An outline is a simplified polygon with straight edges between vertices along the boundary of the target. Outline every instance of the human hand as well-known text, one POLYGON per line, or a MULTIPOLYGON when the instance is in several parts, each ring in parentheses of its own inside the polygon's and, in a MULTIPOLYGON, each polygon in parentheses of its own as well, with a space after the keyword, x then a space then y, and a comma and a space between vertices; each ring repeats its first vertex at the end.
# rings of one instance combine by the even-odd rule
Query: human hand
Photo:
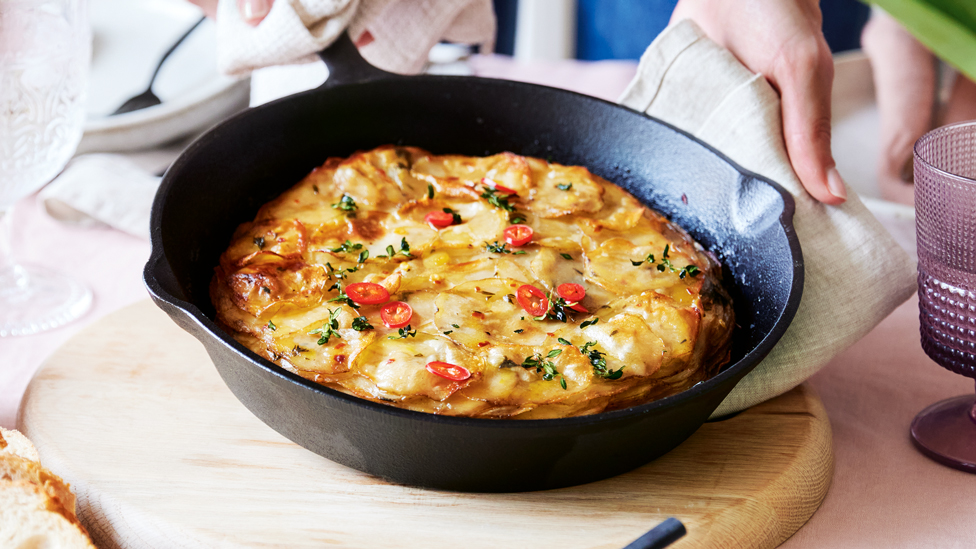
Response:
POLYGON ((914 205, 913 168, 913 148, 916 141, 924 134, 935 127, 976 118, 976 83, 961 74, 957 75, 944 104, 940 105, 939 82, 936 57, 896 20, 884 12, 876 9, 862 34, 863 48, 871 62, 880 119, 880 149, 877 177, 878 186, 883 199, 914 205))
MULTIPOLYGON (((245 22, 252 26, 258 25, 269 13, 274 0, 237 0, 238 8, 242 18, 245 22)), ((207 17, 215 19, 216 15, 218 0, 188 0, 202 9, 207 17)))
POLYGON ((830 105, 833 76, 833 62, 830 51, 821 31, 822 17, 817 0, 679 0, 670 20, 691 19, 714 41, 726 48, 751 71, 763 74, 781 96, 784 138, 791 163, 805 189, 817 200, 832 205, 842 204, 846 199, 846 190, 831 153, 831 126, 830 105))

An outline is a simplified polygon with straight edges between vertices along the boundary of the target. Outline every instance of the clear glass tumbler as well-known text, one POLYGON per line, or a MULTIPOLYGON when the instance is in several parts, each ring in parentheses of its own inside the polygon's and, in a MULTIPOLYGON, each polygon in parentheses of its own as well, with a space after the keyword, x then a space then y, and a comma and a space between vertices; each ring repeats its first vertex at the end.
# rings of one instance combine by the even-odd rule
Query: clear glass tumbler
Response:
MULTIPOLYGON (((914 148, 914 164, 919 296, 921 343, 927 355, 940 365, 960 375, 976 379, 976 121, 937 128, 919 139, 914 148)), ((976 474, 976 395, 968 394, 936 403, 923 410, 912 423, 911 433, 916 446, 924 453, 940 463, 976 474)))
POLYGON ((92 294, 85 286, 64 275, 45 269, 17 264, 11 256, 11 240, 15 233, 11 216, 5 214, 17 200, 46 184, 60 172, 73 154, 81 138, 85 114, 85 88, 91 53, 91 32, 87 17, 87 0, 0 0, 0 336, 25 335, 60 326, 84 314, 91 305, 92 294))

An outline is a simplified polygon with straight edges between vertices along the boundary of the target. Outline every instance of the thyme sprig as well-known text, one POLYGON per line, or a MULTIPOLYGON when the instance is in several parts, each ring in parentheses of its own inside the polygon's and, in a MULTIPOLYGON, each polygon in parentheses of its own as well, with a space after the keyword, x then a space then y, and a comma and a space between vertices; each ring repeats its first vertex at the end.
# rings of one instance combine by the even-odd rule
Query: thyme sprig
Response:
POLYGON ((485 248, 487 252, 494 253, 505 254, 520 255, 528 253, 522 250, 510 250, 507 243, 499 243, 497 240, 493 243, 485 242, 485 248))
POLYGON ((489 186, 483 186, 481 197, 485 199, 493 206, 511 212, 516 212, 515 207, 510 202, 510 200, 514 195, 502 193, 496 189, 489 186))
MULTIPOLYGON (((326 273, 329 281, 330 280, 334 279, 341 280, 345 278, 347 274, 356 272, 360 269, 357 267, 353 267, 345 269, 341 269, 341 268, 337 270, 331 266, 331 263, 326 262, 326 273)), ((338 287, 338 284, 334 284, 333 287, 329 288, 330 290, 338 287)))
POLYGON ((639 266, 646 262, 653 266, 654 264, 659 272, 678 272, 679 278, 684 279, 686 276, 695 277, 702 271, 696 265, 690 264, 680 269, 676 268, 671 261, 669 256, 670 248, 670 244, 666 244, 660 260, 656 262, 654 254, 648 254, 645 259, 639 261, 631 260, 632 265, 639 266))
POLYGON ((410 246, 406 239, 402 237, 399 250, 395 250, 392 245, 387 245, 386 250, 387 254, 383 255, 378 255, 377 258, 392 258, 398 255, 402 255, 408 258, 412 258, 414 257, 410 251, 410 246))
POLYGON ((348 297, 343 289, 338 282, 328 289, 337 289, 339 292, 337 296, 328 300, 329 303, 334 302, 344 303, 354 309, 358 309, 361 307, 353 301, 348 297))
POLYGON ((537 354, 525 358, 521 366, 525 369, 534 369, 538 373, 542 373, 543 380, 549 381, 558 377, 562 388, 566 391, 567 385, 564 376, 557 370, 555 364, 550 359, 555 357, 562 353, 562 349, 553 349, 548 352, 545 357, 537 354))
POLYGON ((482 189, 481 197, 487 200, 489 204, 496 207, 509 212, 509 221, 514 224, 523 223, 526 219, 516 209, 510 200, 518 196, 514 194, 503 193, 495 188, 485 185, 482 189))
POLYGON ((341 338, 341 334, 338 333, 339 324, 337 318, 342 308, 338 308, 334 310, 329 309, 329 319, 321 326, 323 327, 308 332, 309 335, 321 335, 317 343, 319 345, 323 345, 327 344, 331 337, 341 338))
POLYGON ((394 340, 397 339, 404 339, 408 337, 415 337, 417 333, 415 329, 412 329, 411 325, 407 325, 406 327, 399 328, 397 336, 388 336, 388 339, 394 340))
POLYGON ((355 251, 363 249, 363 244, 359 243, 354 243, 347 239, 344 243, 334 248, 326 248, 327 251, 335 253, 346 253, 355 251))
POLYGON ((552 291, 547 292, 548 308, 544 314, 533 318, 540 321, 549 319, 567 323, 568 318, 566 309, 569 305, 565 299, 557 295, 552 291))
POLYGON ((338 203, 331 204, 332 208, 344 211, 348 217, 355 217, 355 213, 358 208, 358 206, 353 198, 347 194, 343 194, 343 195, 338 203))
POLYGON ((360 316, 355 318, 354 318, 351 325, 353 329, 360 332, 374 329, 365 316, 360 316))

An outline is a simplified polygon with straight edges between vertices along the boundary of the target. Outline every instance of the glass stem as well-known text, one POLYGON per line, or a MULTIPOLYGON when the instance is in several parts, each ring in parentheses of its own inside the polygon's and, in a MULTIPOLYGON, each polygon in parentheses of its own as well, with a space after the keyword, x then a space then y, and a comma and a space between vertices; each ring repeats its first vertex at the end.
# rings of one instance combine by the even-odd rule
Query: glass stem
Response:
POLYGON ((974 401, 973 407, 969 410, 969 414, 968 414, 971 420, 975 423, 976 423, 976 401, 974 401))
POLYGON ((12 216, 8 211, 0 210, 0 272, 14 264, 12 250, 12 237, 13 233, 12 226, 12 216))

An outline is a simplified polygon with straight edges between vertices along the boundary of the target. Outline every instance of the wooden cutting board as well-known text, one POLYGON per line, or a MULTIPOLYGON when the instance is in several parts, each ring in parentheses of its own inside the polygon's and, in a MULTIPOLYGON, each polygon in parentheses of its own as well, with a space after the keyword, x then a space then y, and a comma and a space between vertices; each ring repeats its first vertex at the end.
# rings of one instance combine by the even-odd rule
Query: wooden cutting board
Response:
POLYGON ((450 548, 621 548, 667 517, 679 517, 690 533, 673 547, 775 547, 808 520, 824 498, 832 475, 831 431, 818 396, 804 386, 722 422, 708 423, 675 451, 629 474, 579 487, 521 494, 483 494, 440 492, 394 485, 326 460, 286 440, 247 411, 225 387, 201 345, 147 300, 117 312, 84 329, 48 360, 31 383, 21 409, 20 426, 37 445, 44 464, 71 483, 78 496, 79 515, 100 547, 347 547, 450 548))

